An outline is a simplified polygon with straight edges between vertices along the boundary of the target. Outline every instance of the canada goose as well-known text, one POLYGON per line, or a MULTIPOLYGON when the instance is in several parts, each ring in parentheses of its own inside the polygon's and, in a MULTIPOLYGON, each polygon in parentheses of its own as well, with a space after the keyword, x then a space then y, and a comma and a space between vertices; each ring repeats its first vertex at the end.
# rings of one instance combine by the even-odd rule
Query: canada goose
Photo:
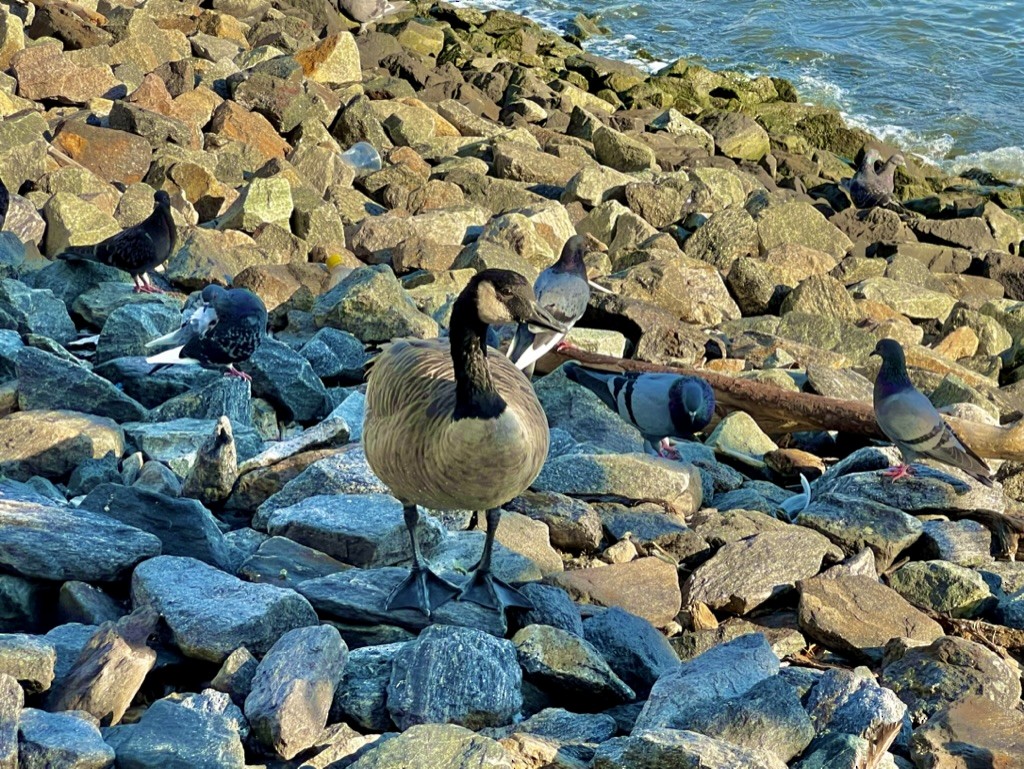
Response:
POLYGON ((914 473, 908 463, 919 457, 930 458, 960 469, 986 486, 992 487, 991 471, 982 458, 963 444, 926 396, 915 388, 908 376, 903 348, 896 340, 881 339, 871 354, 881 357, 882 365, 875 381, 873 393, 873 403, 876 420, 881 430, 900 450, 905 463, 884 473, 894 481, 914 473))
POLYGON ((176 230, 171 213, 170 197, 165 190, 157 190, 154 195, 155 208, 145 220, 114 235, 97 244, 86 246, 71 246, 56 257, 68 261, 93 261, 108 265, 130 273, 135 284, 135 292, 164 293, 151 283, 147 272, 165 262, 174 249, 176 241, 176 230))
POLYGON ((500 506, 526 490, 539 473, 548 452, 549 436, 546 416, 527 378, 502 355, 489 355, 485 341, 488 324, 529 323, 558 332, 565 329, 535 301, 530 284, 518 273, 490 268, 477 274, 454 302, 448 339, 398 341, 387 346, 369 365, 363 444, 370 467, 402 503, 413 553, 411 574, 388 597, 386 609, 417 608, 426 614, 453 597, 500 610, 508 606, 530 607, 530 603, 515 589, 491 575, 491 553, 501 512, 500 506), (482 556, 465 588, 460 590, 425 567, 416 536, 417 504, 428 508, 486 510, 487 531, 482 556))
POLYGON ((588 250, 586 238, 576 235, 567 240, 557 262, 543 271, 534 283, 534 292, 538 303, 557 320, 566 326, 567 332, 555 332, 530 328, 528 324, 519 324, 514 338, 508 349, 508 358, 530 377, 536 362, 548 352, 561 346, 567 333, 584 314, 589 300, 591 286, 606 293, 612 293, 607 289, 588 280, 586 266, 583 260, 588 250))
POLYGON ((227 365, 226 375, 252 380, 249 375, 236 369, 233 364, 245 361, 253 354, 265 338, 268 315, 264 304, 255 294, 244 288, 228 289, 212 284, 203 289, 199 306, 184 313, 181 327, 176 331, 148 342, 146 347, 172 346, 169 350, 148 357, 146 362, 165 365, 185 364, 216 365, 227 365))

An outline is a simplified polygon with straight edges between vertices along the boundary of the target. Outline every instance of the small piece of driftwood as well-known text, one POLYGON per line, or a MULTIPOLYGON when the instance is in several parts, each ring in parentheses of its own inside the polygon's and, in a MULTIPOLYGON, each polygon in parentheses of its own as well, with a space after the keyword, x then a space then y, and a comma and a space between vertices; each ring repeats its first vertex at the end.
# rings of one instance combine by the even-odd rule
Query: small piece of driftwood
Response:
MULTIPOLYGON (((884 438, 877 425, 871 405, 863 402, 843 400, 787 390, 752 380, 735 378, 701 369, 668 366, 592 353, 574 348, 566 348, 555 353, 559 361, 572 360, 591 367, 611 371, 628 371, 681 374, 702 377, 712 386, 716 397, 718 414, 723 415, 738 409, 747 412, 768 434, 781 434, 806 430, 832 430, 863 435, 876 438, 884 438)), ((1024 461, 1024 419, 1009 425, 998 426, 981 424, 945 415, 947 421, 962 440, 981 456, 986 458, 1024 461)))

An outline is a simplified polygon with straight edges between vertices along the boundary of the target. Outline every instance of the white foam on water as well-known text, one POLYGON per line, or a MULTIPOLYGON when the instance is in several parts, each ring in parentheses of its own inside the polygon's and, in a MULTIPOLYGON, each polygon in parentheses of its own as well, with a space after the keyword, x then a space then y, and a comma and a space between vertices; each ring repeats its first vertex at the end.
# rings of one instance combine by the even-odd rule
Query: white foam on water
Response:
POLYGON ((1008 181, 1024 182, 1024 147, 1016 146, 1008 146, 993 150, 968 153, 944 160, 939 164, 947 173, 958 174, 970 168, 981 168, 988 171, 1001 180, 1008 181))

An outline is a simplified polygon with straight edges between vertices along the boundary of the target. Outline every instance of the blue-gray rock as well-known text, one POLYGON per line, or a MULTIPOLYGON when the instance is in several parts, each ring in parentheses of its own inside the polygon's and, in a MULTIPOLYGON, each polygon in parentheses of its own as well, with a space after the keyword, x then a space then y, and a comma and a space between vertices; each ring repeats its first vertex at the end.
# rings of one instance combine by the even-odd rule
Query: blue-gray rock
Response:
MULTIPOLYGON (((401 503, 395 498, 381 494, 341 494, 329 496, 313 496, 291 506, 275 510, 269 517, 267 529, 272 536, 283 536, 321 551, 347 564, 363 567, 396 566, 411 560, 411 551, 401 503)), ((429 515, 422 515, 418 527, 419 541, 424 557, 430 559, 445 535, 443 527, 429 515)))
POLYGON ((250 554, 238 569, 238 576, 249 581, 296 589, 300 583, 310 579, 315 579, 346 570, 349 566, 313 548, 307 547, 284 537, 268 537, 262 535, 265 539, 252 554, 250 554))
POLYGON ((560 629, 544 625, 530 625, 518 631, 513 638, 520 664, 527 680, 539 687, 555 701, 570 704, 582 710, 595 710, 635 699, 636 695, 612 670, 594 647, 585 640, 560 629))
POLYGON ((244 744, 250 733, 250 727, 241 708, 234 704, 229 695, 211 688, 198 693, 173 693, 167 698, 177 704, 200 713, 208 713, 220 715, 228 719, 238 732, 244 744))
POLYGON ((970 478, 960 470, 947 466, 937 469, 924 465, 915 465, 915 474, 894 483, 877 471, 852 473, 837 479, 831 489, 835 493, 868 499, 897 508, 909 513, 930 513, 958 510, 968 512, 980 510, 1002 513, 1007 505, 1001 489, 989 488, 970 478))
POLYGON ((24 704, 24 692, 15 678, 5 674, 0 674, 0 766, 4 769, 17 769, 19 748, 18 740, 19 722, 24 704))
POLYGON ((326 415, 328 408, 328 399, 326 389, 311 367, 308 361, 286 345, 272 338, 266 338, 246 362, 239 364, 241 369, 252 376, 253 394, 267 400, 279 410, 286 421, 313 422, 326 415))
POLYGON ((919 520, 895 507, 868 499, 829 492, 814 496, 807 508, 798 514, 796 523, 813 529, 823 534, 840 547, 848 555, 852 555, 868 547, 874 552, 877 571, 883 572, 888 569, 898 554, 911 545, 920 537, 923 527, 919 520))
POLYGON ((334 696, 329 719, 332 723, 344 720, 366 732, 381 733, 393 730, 394 726, 387 708, 387 688, 390 680, 393 660, 406 645, 407 641, 388 644, 368 646, 350 651, 347 664, 334 696))
POLYGON ((322 614, 342 621, 360 625, 390 625, 417 631, 428 626, 430 622, 468 627, 498 636, 504 636, 507 628, 502 615, 470 602, 450 601, 436 609, 429 620, 419 610, 407 609, 388 611, 383 608, 390 593, 409 574, 406 568, 387 567, 375 569, 352 569, 317 579, 306 580, 298 585, 298 591, 322 614))
POLYGON ((599 397, 585 387, 571 380, 566 376, 564 366, 537 382, 536 392, 548 418, 551 427, 565 429, 578 442, 592 443, 608 451, 627 453, 643 451, 643 438, 635 427, 623 421, 601 401, 599 397))
POLYGON ((32 694, 47 690, 50 686, 54 677, 54 669, 56 653, 52 645, 39 637, 20 633, 0 634, 0 673, 6 674, 17 680, 28 694, 32 694))
POLYGON ((592 769, 661 769, 669 767, 673 769, 740 769, 785 769, 786 764, 770 753, 738 747, 727 742, 693 732, 673 729, 654 729, 640 732, 628 737, 617 737, 602 743, 596 750, 592 769))
POLYGON ((0 329, 0 382, 6 382, 16 377, 16 362, 18 354, 25 346, 18 331, 7 329, 0 329))
POLYGON ((68 481, 68 494, 70 498, 87 494, 97 486, 103 483, 121 483, 121 474, 118 468, 119 460, 111 451, 103 457, 98 459, 88 459, 78 465, 72 473, 68 481))
POLYGON ((242 707, 251 690, 252 680, 259 663, 243 645, 235 650, 225 659, 217 673, 211 681, 211 686, 213 690, 226 694, 237 707, 242 707))
POLYGON ((522 764, 516 763, 516 757, 495 741, 460 726, 449 724, 427 724, 413 727, 392 738, 379 740, 366 752, 350 765, 351 769, 394 769, 399 766, 405 769, 469 769, 473 767, 492 769, 511 769, 522 764))
POLYGON ((0 328, 11 329, 23 335, 31 333, 45 336, 63 344, 75 338, 76 332, 74 325, 63 302, 50 291, 33 289, 18 280, 5 279, 0 282, 0 328))
POLYGON ((981 645, 958 637, 945 636, 926 646, 894 650, 884 661, 879 682, 895 692, 906 705, 912 722, 918 724, 945 708, 973 697, 986 698, 1008 711, 1016 708, 1021 696, 1021 682, 1017 671, 995 653, 981 645))
POLYGON ((597 745, 613 737, 618 729, 613 717, 603 714, 582 714, 556 708, 546 708, 516 726, 513 733, 529 734, 540 738, 547 743, 557 746, 559 756, 568 756, 582 762, 589 762, 592 758, 597 745))
MULTIPOLYGON (((794 765, 794 769, 859 769, 864 766, 875 751, 872 741, 853 735, 835 732, 829 732, 815 739, 809 747, 801 761, 794 765)), ((887 753, 880 757, 876 766, 880 769, 897 769, 897 765, 890 754, 887 753)))
POLYGON ((641 698, 645 698, 656 681, 663 675, 679 668, 678 656, 664 635, 645 620, 615 606, 593 616, 583 622, 584 637, 603 657, 614 672, 641 698))
POLYGON ((760 681, 743 694, 727 700, 708 704, 705 711, 694 714, 690 723, 682 724, 683 728, 702 733, 744 748, 765 751, 786 762, 803 752, 815 735, 815 729, 802 704, 795 688, 777 674, 760 681))
POLYGON ((80 503, 80 508, 110 517, 132 527, 149 532, 160 539, 162 555, 192 557, 223 570, 230 571, 238 560, 238 554, 225 539, 213 514, 195 499, 175 498, 137 488, 107 483, 97 487, 80 503))
POLYGON ((924 521, 920 545, 926 556, 934 559, 948 561, 964 567, 975 567, 990 563, 994 560, 991 554, 992 540, 991 531, 981 523, 972 520, 945 521, 941 520, 924 521))
POLYGON ((101 515, 56 504, 50 500, 16 489, 5 483, 0 485, 0 565, 23 576, 55 581, 80 580, 90 582, 116 581, 122 578, 139 562, 160 553, 160 540, 155 536, 101 515))
POLYGON ((146 353, 145 344, 152 339, 168 334, 178 328, 181 322, 181 313, 176 309, 161 303, 130 303, 122 306, 113 311, 104 324, 99 336, 94 360, 97 364, 116 358, 143 355, 146 353))
POLYGON ((222 373, 195 366, 171 366, 151 374, 154 366, 146 362, 145 358, 140 355, 112 360, 95 366, 93 372, 111 382, 125 393, 148 408, 154 408, 174 397, 192 390, 197 390, 223 378, 222 373))
POLYGON ((603 535, 600 518, 591 506, 581 500, 551 492, 546 493, 526 491, 508 504, 506 508, 543 522, 548 527, 551 544, 557 548, 574 552, 593 552, 599 547, 603 535))
POLYGON ((144 462, 132 481, 131 486, 137 489, 173 497, 180 497, 182 488, 180 479, 170 468, 155 459, 144 462))
POLYGON ((806 707, 817 733, 835 732, 870 738, 882 727, 899 723, 906 718, 907 708, 894 692, 877 684, 873 676, 864 668, 858 668, 852 671, 834 667, 824 672, 810 691, 806 703, 806 707))
POLYGON ((521 628, 532 624, 556 627, 580 638, 585 638, 584 627, 579 608, 572 600, 564 589, 553 585, 548 585, 537 582, 530 582, 518 588, 533 604, 534 608, 517 614, 516 620, 521 628))
POLYGON ((350 394, 333 410, 332 414, 344 420, 349 427, 349 439, 353 442, 358 442, 362 440, 363 427, 365 420, 365 395, 358 390, 350 394))
POLYGON ((58 601, 58 621, 65 623, 81 623, 85 625, 99 625, 107 621, 115 621, 128 612, 120 603, 98 588, 85 582, 71 580, 61 585, 58 601))
POLYGON ((667 516, 660 510, 656 512, 645 512, 614 503, 595 505, 603 526, 614 540, 620 540, 628 533, 637 546, 653 544, 669 553, 682 561, 690 559, 703 560, 711 551, 708 541, 702 536, 680 520, 667 516))
POLYGON ((997 611, 1001 619, 1002 623, 1008 627, 1019 629, 1024 629, 1024 589, 1009 596, 1001 598, 998 604, 997 611))
POLYGON ((715 647, 660 677, 653 687, 647 702, 634 727, 634 735, 649 729, 675 729, 681 724, 689 723, 694 717, 719 701, 741 696, 759 682, 779 672, 779 662, 764 634, 749 634, 715 647))
POLYGON ((21 410, 46 409, 66 409, 110 418, 120 423, 145 419, 147 413, 145 407, 125 394, 109 381, 95 374, 84 366, 73 363, 35 348, 26 347, 19 353, 16 364, 16 370, 19 382, 18 399, 21 410))
POLYGON ((73 264, 62 260, 56 260, 40 269, 24 275, 23 281, 34 289, 49 290, 70 310, 77 297, 107 282, 126 283, 130 280, 129 274, 115 268, 95 262, 80 261, 73 264))
POLYGON ((81 319, 87 325, 98 330, 102 329, 108 318, 117 310, 129 304, 158 304, 176 311, 179 323, 183 303, 177 294, 136 293, 130 284, 122 282, 104 282, 75 297, 70 304, 72 314, 81 319))
POLYGON ((106 730, 105 737, 116 752, 119 769, 228 769, 242 769, 245 765, 244 751, 237 727, 227 716, 210 712, 201 712, 168 699, 162 699, 152 704, 136 724, 119 726, 106 730))
POLYGON ((150 411, 150 420, 156 422, 164 422, 182 419, 215 420, 222 416, 227 416, 234 424, 253 429, 252 404, 248 385, 240 379, 221 376, 206 384, 179 394, 150 411))
POLYGON ((43 636, 46 642, 53 646, 56 654, 56 659, 54 665, 54 679, 52 685, 53 690, 58 688, 71 670, 82 650, 98 628, 97 626, 78 623, 66 623, 53 628, 43 636))
POLYGON ((473 629, 442 625, 432 625, 424 630, 416 640, 405 647, 395 657, 388 689, 387 707, 395 723, 403 730, 418 724, 452 723, 476 729, 510 723, 522 707, 522 674, 512 642, 473 629))
MULTIPOLYGON (((181 418, 161 423, 137 422, 127 422, 122 425, 129 449, 141 452, 150 458, 165 463, 181 477, 185 477, 194 463, 199 449, 217 427, 217 419, 195 419, 181 418)), ((232 432, 236 447, 237 460, 241 462, 259 453, 262 447, 262 441, 254 430, 241 424, 231 423, 232 432)))
POLYGON ((262 503, 253 519, 253 528, 265 530, 271 513, 277 509, 296 504, 310 496, 328 494, 388 494, 389 490, 375 475, 366 460, 365 452, 361 446, 354 446, 349 449, 319 460, 310 465, 262 503))
POLYGON ((44 629, 45 614, 52 605, 54 586, 10 574, 0 574, 0 632, 37 632, 44 629))
POLYGON ((51 713, 31 708, 22 710, 19 726, 19 766, 23 769, 46 769, 59 767, 63 769, 109 769, 114 765, 115 752, 104 740, 99 730, 86 716, 73 713, 51 713))
POLYGON ((16 277, 25 261, 26 250, 25 245, 14 232, 4 231, 0 233, 0 277, 7 278, 16 277))
POLYGON ((150 605, 159 612, 170 628, 178 648, 187 656, 220 663, 233 651, 243 645, 257 655, 264 655, 278 638, 289 630, 319 623, 318 617, 310 604, 301 596, 293 591, 270 586, 247 583, 193 558, 163 556, 141 563, 132 576, 133 606, 150 605))
POLYGON ((328 385, 335 385, 341 383, 359 383, 363 381, 363 367, 370 357, 361 341, 350 333, 333 328, 321 328, 298 352, 308 360, 315 374, 328 385))
POLYGON ((282 635, 265 655, 253 676, 251 691, 246 699, 244 711, 255 737, 264 745, 286 760, 311 747, 326 725, 332 701, 346 664, 348 649, 337 630, 328 624, 294 629, 282 635))

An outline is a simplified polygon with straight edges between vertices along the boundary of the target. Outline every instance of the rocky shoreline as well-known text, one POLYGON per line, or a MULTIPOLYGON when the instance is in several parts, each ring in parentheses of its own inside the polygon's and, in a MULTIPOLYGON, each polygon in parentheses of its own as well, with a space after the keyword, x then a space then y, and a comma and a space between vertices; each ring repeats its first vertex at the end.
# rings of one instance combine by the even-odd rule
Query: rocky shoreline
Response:
MULTIPOLYGON (((506 506, 495 552, 495 574, 521 586, 536 608, 504 617, 470 603, 448 602, 429 623, 418 611, 382 609, 410 559, 401 506, 369 469, 362 449, 363 365, 381 342, 444 333, 454 298, 478 269, 501 266, 535 279, 575 233, 590 238, 589 273, 615 293, 595 296, 569 340, 587 352, 701 369, 784 389, 870 403, 875 341, 890 336, 907 346, 914 382, 948 413, 983 424, 1011 423, 1024 413, 1024 227, 1022 190, 977 173, 951 179, 913 161, 896 172, 901 210, 854 210, 842 185, 864 145, 882 146, 830 110, 801 104, 788 81, 714 72, 681 60, 653 74, 581 50, 594 23, 579 17, 565 39, 513 13, 418 2, 362 26, 321 0, 58 0, 0 6, 0 177, 12 194, 0 245, 0 767, 365 769, 755 767, 959 767, 972 754, 1000 767, 1024 767, 1024 565, 1014 559, 1024 524, 1024 456, 1007 448, 991 490, 951 468, 928 468, 894 485, 880 474, 898 460, 894 449, 837 431, 762 430, 754 404, 722 404, 713 432, 677 446, 681 462, 645 455, 641 436, 547 358, 534 385, 551 425, 551 454, 532 488, 506 506), (149 372, 144 343, 176 329, 189 294, 212 282, 250 288, 267 304, 273 334, 242 367, 252 384, 195 367, 149 372), (127 272, 52 259, 67 247, 94 243, 149 216, 155 188, 173 196, 179 245, 156 278, 167 294, 133 294, 127 272), (340 153, 363 140, 381 152, 383 169, 357 178, 340 153)), ((418 537, 434 568, 457 582, 472 568, 484 536, 472 511, 430 511, 418 537)))

